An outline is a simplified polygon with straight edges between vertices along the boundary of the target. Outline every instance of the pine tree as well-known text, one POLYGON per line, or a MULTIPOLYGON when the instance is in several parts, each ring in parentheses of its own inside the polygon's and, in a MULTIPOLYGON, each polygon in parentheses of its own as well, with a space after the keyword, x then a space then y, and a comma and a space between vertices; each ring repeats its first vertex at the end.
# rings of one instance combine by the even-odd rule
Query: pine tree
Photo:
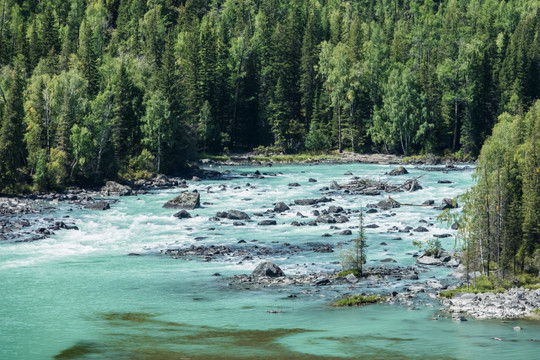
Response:
POLYGON ((88 92, 90 96, 95 96, 98 90, 99 84, 97 65, 97 59, 92 40, 92 30, 86 20, 83 20, 80 28, 79 41, 79 49, 78 53, 79 67, 81 73, 88 83, 88 92))
POLYGON ((6 104, 1 126, 0 131, 0 192, 5 192, 9 190, 16 184, 20 177, 19 169, 24 165, 23 126, 24 112, 23 103, 24 77, 23 60, 20 56, 16 61, 12 73, 11 85, 6 98, 6 104))

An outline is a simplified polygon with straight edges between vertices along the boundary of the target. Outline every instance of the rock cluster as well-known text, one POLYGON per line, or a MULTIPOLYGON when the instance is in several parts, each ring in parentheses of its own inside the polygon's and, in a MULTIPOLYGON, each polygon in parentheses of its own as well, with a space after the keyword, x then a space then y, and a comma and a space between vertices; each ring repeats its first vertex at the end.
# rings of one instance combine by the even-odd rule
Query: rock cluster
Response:
POLYGON ((444 300, 444 305, 448 307, 448 311, 452 314, 460 314, 465 313, 480 319, 494 318, 499 319, 520 318, 529 315, 536 309, 540 309, 540 289, 534 290, 519 288, 512 288, 503 293, 482 293, 478 294, 466 293, 462 293, 455 295, 452 299, 444 300))

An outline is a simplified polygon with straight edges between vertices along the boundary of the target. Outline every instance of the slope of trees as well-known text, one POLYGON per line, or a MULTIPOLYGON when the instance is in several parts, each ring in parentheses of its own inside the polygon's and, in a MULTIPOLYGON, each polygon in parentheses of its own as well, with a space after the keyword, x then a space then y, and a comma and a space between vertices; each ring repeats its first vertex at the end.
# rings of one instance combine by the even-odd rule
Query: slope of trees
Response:
POLYGON ((119 177, 146 174, 157 171, 173 173, 197 152, 248 151, 258 146, 270 146, 279 151, 325 150, 384 151, 406 154, 451 151, 476 157, 500 114, 524 115, 540 94, 540 5, 536 0, 410 0, 359 1, 315 0, 0 0, 0 168, 0 192, 32 177, 38 189, 62 187, 70 183, 89 184, 119 177))
POLYGON ((481 151, 476 174, 478 182, 467 195, 461 229, 465 236, 466 260, 470 271, 479 271, 488 276, 492 275, 502 279, 511 274, 524 272, 538 274, 540 267, 540 101, 536 101, 527 113, 513 116, 507 113, 502 114, 493 131, 493 135, 488 138, 481 151))

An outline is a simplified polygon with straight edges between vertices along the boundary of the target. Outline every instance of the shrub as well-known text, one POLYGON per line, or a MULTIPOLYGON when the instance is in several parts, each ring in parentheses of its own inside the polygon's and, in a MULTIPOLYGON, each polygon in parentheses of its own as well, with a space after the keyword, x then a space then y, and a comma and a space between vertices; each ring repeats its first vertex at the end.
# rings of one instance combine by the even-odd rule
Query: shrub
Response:
POLYGON ((341 299, 332 304, 331 306, 335 307, 354 306, 358 306, 368 304, 372 304, 381 302, 385 300, 386 298, 375 294, 366 296, 364 295, 355 295, 341 299))

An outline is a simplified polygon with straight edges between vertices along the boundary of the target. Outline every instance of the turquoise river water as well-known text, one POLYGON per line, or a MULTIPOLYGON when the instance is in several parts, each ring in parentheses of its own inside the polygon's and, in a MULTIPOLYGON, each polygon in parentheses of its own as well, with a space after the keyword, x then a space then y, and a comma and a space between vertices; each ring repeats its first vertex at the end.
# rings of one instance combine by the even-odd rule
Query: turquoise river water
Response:
MULTIPOLYGON (((69 216, 80 229, 59 231, 48 239, 28 243, 0 242, 0 359, 308 359, 539 359, 540 349, 540 329, 539 322, 525 321, 473 320, 456 322, 444 317, 432 320, 442 307, 437 299, 428 299, 423 307, 385 304, 350 308, 335 308, 328 306, 343 294, 333 285, 318 289, 308 286, 254 289, 248 290, 228 286, 230 276, 250 273, 262 259, 242 260, 225 257, 205 263, 196 257, 177 259, 160 254, 160 250, 198 245, 224 244, 235 245, 243 238, 249 246, 281 243, 300 244, 315 242, 336 244, 352 237, 336 235, 329 225, 293 227, 290 222, 314 220, 310 206, 295 206, 288 212, 276 216, 277 226, 259 226, 253 214, 271 209, 276 201, 291 203, 296 199, 322 197, 321 189, 333 180, 346 184, 353 175, 399 183, 410 177, 420 176, 421 191, 391 194, 399 202, 419 204, 431 198, 438 204, 445 198, 463 194, 472 184, 472 170, 444 173, 409 169, 412 174, 391 178, 385 175, 393 166, 355 164, 335 165, 216 168, 221 171, 231 170, 231 180, 191 182, 189 190, 199 190, 204 207, 191 211, 193 218, 180 220, 172 216, 177 210, 162 208, 163 203, 181 193, 182 189, 159 190, 142 196, 123 197, 106 212, 78 209, 67 204, 55 204, 54 218, 69 216), (230 220, 219 222, 209 220, 217 211, 236 209, 247 212, 254 221, 235 227, 230 220), (233 175, 252 173, 257 169, 278 174, 257 179, 233 175), (440 179, 451 180, 452 184, 437 184, 440 179), (299 187, 287 187, 292 182, 301 183, 299 187), (517 324, 524 329, 519 332, 512 330, 517 324), (227 185, 227 191, 220 191, 219 184, 227 185), (296 212, 302 212, 307 218, 298 218, 296 212), (329 232, 333 237, 320 237, 329 232), (126 256, 135 252, 142 256, 126 256), (313 177, 319 182, 307 182, 313 177)), ((415 265, 413 240, 425 241, 435 234, 453 232, 435 219, 440 212, 430 207, 403 206, 392 211, 365 215, 365 223, 381 226, 366 231, 368 239, 368 265, 384 265, 379 261, 390 257, 398 262, 387 266, 415 265), (421 219, 433 223, 428 233, 399 234, 403 240, 392 240, 398 234, 386 232, 391 227, 418 226, 421 219)), ((337 251, 333 253, 304 252, 269 257, 289 275, 339 269, 337 251)), ((388 197, 384 195, 374 197, 332 194, 334 202, 321 206, 336 205, 353 210, 388 197)), ((422 281, 433 276, 448 282, 449 269, 435 268, 420 274, 422 281)), ((441 239, 445 249, 453 249, 454 237, 441 239)), ((343 230, 358 224, 351 216, 351 222, 337 225, 343 230)), ((404 287, 399 283, 388 286, 404 287)))

